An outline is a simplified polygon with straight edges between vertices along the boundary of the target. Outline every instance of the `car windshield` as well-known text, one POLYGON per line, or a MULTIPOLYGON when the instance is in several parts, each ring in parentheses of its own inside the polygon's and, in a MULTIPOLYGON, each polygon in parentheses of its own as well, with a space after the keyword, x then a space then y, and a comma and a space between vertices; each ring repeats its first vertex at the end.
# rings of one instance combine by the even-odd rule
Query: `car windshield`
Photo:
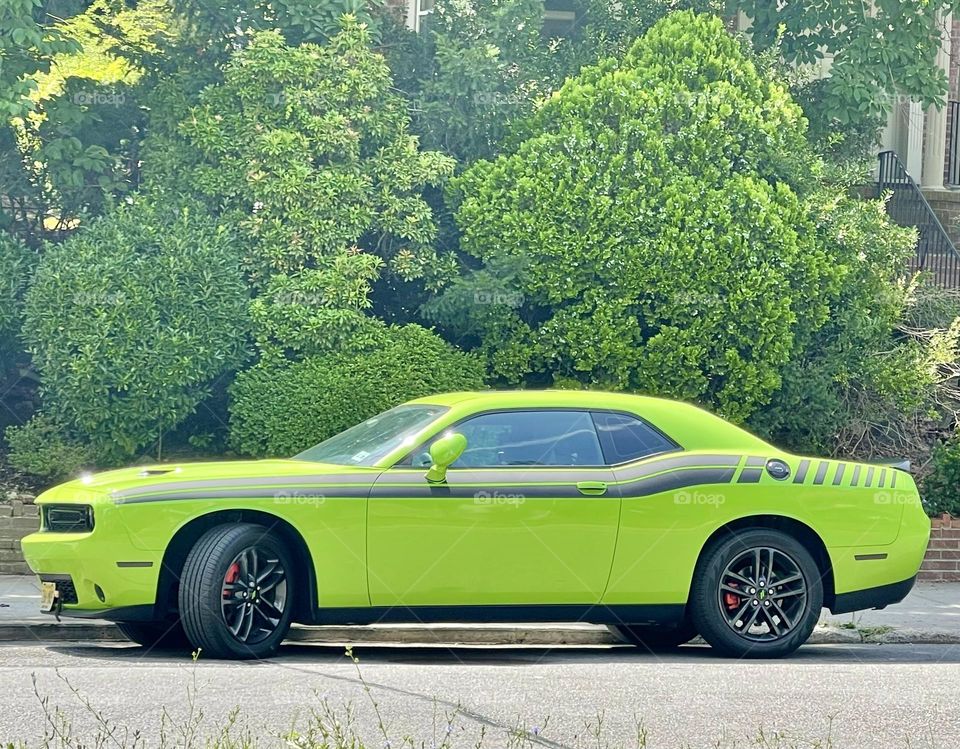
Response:
POLYGON ((403 405, 377 415, 334 436, 321 443, 298 454, 292 459, 307 461, 346 465, 365 466, 369 467, 397 448, 404 445, 412 447, 419 432, 448 410, 446 407, 431 405, 403 405))

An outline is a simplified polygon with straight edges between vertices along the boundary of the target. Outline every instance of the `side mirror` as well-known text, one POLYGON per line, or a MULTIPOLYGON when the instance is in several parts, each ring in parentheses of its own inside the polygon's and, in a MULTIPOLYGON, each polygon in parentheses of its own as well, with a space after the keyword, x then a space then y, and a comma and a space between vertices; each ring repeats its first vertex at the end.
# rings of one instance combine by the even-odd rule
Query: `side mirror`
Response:
POLYGON ((467 445, 467 439, 460 433, 449 433, 434 441, 429 450, 430 456, 433 462, 426 474, 427 481, 434 483, 441 483, 445 481, 447 468, 461 456, 467 445))

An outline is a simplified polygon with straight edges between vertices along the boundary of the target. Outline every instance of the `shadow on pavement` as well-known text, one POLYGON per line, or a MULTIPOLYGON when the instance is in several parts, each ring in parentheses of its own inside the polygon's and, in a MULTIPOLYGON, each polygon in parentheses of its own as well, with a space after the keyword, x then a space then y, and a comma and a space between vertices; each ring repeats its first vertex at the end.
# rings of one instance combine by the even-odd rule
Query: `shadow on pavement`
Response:
MULTIPOLYGON (((779 661, 723 659, 715 656, 709 647, 696 645, 682 647, 671 653, 651 653, 629 646, 576 647, 572 646, 543 647, 539 646, 423 646, 370 644, 353 646, 353 651, 364 664, 386 664, 502 666, 617 663, 641 666, 648 663, 731 665, 780 663, 795 666, 870 662, 880 664, 942 663, 960 664, 960 645, 881 645, 869 644, 847 645, 813 645, 803 647, 790 657, 779 661)), ((105 643, 101 645, 59 644, 46 646, 52 652, 76 658, 95 659, 117 663, 127 662, 181 664, 191 662, 191 653, 153 650, 137 646, 105 643)), ((325 665, 347 663, 344 646, 299 644, 283 645, 277 658, 261 661, 206 661, 201 657, 199 662, 242 667, 260 667, 272 664, 325 665)))

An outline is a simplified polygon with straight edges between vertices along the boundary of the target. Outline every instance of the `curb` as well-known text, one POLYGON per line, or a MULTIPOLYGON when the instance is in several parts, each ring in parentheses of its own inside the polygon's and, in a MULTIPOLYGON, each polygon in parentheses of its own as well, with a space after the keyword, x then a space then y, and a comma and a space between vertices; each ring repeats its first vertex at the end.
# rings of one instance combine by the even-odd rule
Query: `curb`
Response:
MULTIPOLYGON (((288 642, 340 645, 349 643, 372 644, 511 646, 609 646, 624 644, 604 627, 538 627, 492 626, 476 627, 457 625, 423 627, 417 626, 335 626, 313 627, 295 625, 288 636, 288 642)), ((126 642, 126 637, 110 622, 55 623, 51 622, 29 622, 16 624, 0 624, 0 642, 80 642, 87 641, 110 642, 126 642)), ((855 630, 818 626, 807 641, 807 645, 842 644, 960 644, 960 633, 905 629, 864 636, 855 630)), ((693 643, 703 643, 698 637, 693 643)))

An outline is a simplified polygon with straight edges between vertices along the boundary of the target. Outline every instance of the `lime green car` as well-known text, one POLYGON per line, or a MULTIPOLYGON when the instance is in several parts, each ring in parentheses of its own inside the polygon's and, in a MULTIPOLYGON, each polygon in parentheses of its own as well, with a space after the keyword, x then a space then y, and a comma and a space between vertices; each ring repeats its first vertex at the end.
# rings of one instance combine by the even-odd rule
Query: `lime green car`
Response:
POLYGON ((150 646, 191 645, 216 658, 264 657, 275 653, 293 621, 313 625, 391 622, 583 621, 609 625, 627 640, 652 650, 677 646, 699 634, 722 655, 770 658, 791 653, 808 638, 824 605, 836 613, 895 604, 909 593, 926 549, 930 527, 909 472, 894 466, 789 455, 724 420, 684 403, 622 394, 568 391, 488 392, 442 394, 415 400, 369 419, 290 459, 153 466, 112 471, 61 484, 40 496, 42 528, 22 541, 25 557, 42 582, 42 608, 60 616, 111 618, 134 641, 150 646))

